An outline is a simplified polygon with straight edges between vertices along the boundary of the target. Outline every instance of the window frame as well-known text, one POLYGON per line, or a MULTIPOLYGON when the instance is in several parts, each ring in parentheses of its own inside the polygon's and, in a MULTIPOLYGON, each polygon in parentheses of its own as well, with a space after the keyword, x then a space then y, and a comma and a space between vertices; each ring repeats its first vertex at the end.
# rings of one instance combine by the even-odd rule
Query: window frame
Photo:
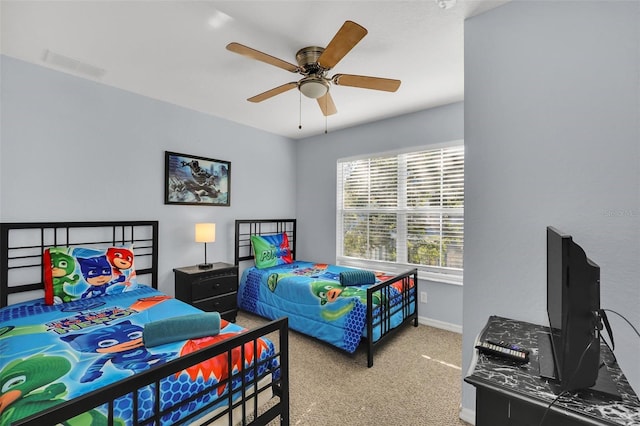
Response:
MULTIPOLYGON (((411 147, 397 150, 366 154, 336 159, 336 264, 346 266, 384 271, 390 273, 400 273, 412 268, 418 268, 419 278, 442 283, 458 285, 463 285, 464 265, 461 269, 457 268, 438 267, 412 264, 402 260, 406 259, 406 253, 398 254, 405 257, 399 261, 390 261, 372 260, 353 257, 343 255, 343 239, 344 235, 342 215, 346 212, 355 213, 386 213, 393 212, 397 215, 398 239, 395 245, 400 246, 407 243, 407 222, 402 218, 411 213, 418 213, 425 210, 412 208, 406 205, 406 191, 398 195, 398 200, 403 204, 391 209, 387 208, 347 210, 343 209, 342 190, 342 174, 341 163, 384 157, 397 156, 425 151, 438 150, 455 147, 462 147, 464 156, 464 140, 460 139, 442 143, 411 147), (398 235, 403 232, 404 236, 398 235)), ((464 206, 453 208, 432 208, 433 212, 445 210, 460 215, 464 230, 464 206)), ((398 176, 398 187, 406 189, 406 183, 402 177, 398 176)), ((462 246, 464 251, 464 240, 462 246)))

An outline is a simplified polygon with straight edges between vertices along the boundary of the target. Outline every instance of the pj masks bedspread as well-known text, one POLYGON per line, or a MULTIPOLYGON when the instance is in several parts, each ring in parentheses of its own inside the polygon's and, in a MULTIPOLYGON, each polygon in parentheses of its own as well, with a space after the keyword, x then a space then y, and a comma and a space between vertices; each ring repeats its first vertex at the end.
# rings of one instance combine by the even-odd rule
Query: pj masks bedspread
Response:
MULTIPOLYGON (((356 350, 363 336, 366 337, 366 318, 367 288, 372 285, 355 285, 343 286, 340 282, 340 273, 355 269, 335 265, 298 261, 291 263, 260 269, 253 267, 244 270, 240 283, 238 295, 240 307, 264 317, 272 319, 288 316, 290 328, 319 339, 352 353, 356 350)), ((402 323, 401 300, 401 288, 392 286, 391 291, 388 296, 379 292, 374 293, 373 302, 376 306, 388 301, 382 299, 388 297, 391 308, 391 329, 402 323)), ((376 283, 388 280, 391 276, 376 272, 376 283)), ((374 328, 373 338, 376 342, 380 337, 380 328, 374 328)), ((412 282, 411 297, 415 297, 415 287, 412 282)), ((372 314, 376 315, 375 307, 372 314)))
MULTIPOLYGON (((0 310, 0 425, 4 426, 20 419, 170 360, 241 333, 243 327, 222 320, 219 335, 179 341, 149 348, 143 345, 142 334, 145 323, 176 316, 198 313, 198 309, 165 295, 149 287, 142 286, 130 292, 50 306, 45 304, 43 299, 11 305, 0 310)), ((212 390, 189 406, 191 411, 219 397, 226 405, 227 386, 214 386, 227 376, 228 356, 222 355, 162 380, 160 404, 162 410, 205 388, 212 390)), ((106 424, 106 410, 99 406, 71 420, 68 424, 89 425, 106 424)), ((118 424, 130 424, 133 402, 131 396, 118 399, 114 412, 118 424)), ((143 419, 148 417, 153 408, 155 391, 152 385, 138 396, 139 412, 143 419)), ((273 343, 262 338, 258 344, 257 359, 264 359, 276 353, 273 343)), ((185 410, 175 410, 163 419, 162 424, 171 424, 187 414, 185 410)), ((268 370, 276 371, 278 362, 274 360, 268 365, 261 365, 257 375, 262 376, 268 370)), ((245 350, 244 366, 253 364, 253 350, 245 350)), ((234 369, 242 369, 242 361, 233 356, 234 369)), ((234 390, 239 387, 243 377, 239 376, 231 383, 234 390)), ((253 375, 253 369, 247 369, 245 375, 253 375)))

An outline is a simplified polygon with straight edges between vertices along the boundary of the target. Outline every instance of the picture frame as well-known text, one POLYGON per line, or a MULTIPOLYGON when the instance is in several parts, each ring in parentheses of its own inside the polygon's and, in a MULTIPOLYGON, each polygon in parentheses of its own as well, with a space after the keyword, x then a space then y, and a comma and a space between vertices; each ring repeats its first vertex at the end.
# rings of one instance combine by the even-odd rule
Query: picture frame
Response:
POLYGON ((165 151, 165 204, 216 206, 230 206, 231 172, 231 163, 227 161, 173 152, 165 151))

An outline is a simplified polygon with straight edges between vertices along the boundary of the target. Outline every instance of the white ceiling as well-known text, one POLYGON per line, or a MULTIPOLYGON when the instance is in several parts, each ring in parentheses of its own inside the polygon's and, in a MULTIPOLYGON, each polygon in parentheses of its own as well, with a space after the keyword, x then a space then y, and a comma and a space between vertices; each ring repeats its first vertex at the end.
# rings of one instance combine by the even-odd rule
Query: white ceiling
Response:
POLYGON ((224 46, 234 41, 295 64, 295 54, 300 48, 311 45, 326 46, 345 21, 352 20, 365 27, 369 34, 329 72, 400 79, 402 84, 397 92, 392 93, 342 86, 332 86, 330 90, 339 113, 328 117, 326 125, 330 131, 462 100, 464 95, 463 42, 463 19, 504 4, 507 0, 460 0, 450 9, 441 9, 435 0, 393 1, 180 1, 154 0, 46 1, 1 0, 1 50, 3 54, 133 92, 295 139, 323 133, 326 121, 315 100, 301 97, 296 89, 256 104, 245 99, 285 83, 298 80, 301 76, 227 51, 224 46), (225 18, 216 27, 210 23, 216 16, 225 18), (74 59, 63 64, 60 59, 74 59))

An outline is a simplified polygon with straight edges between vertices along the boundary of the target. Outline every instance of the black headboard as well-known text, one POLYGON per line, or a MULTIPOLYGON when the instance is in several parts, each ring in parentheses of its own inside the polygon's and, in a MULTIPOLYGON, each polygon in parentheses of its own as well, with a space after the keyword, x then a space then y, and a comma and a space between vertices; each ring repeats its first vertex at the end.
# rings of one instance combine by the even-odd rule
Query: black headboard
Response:
POLYGON ((293 257, 295 260, 296 234, 296 219, 251 219, 247 220, 235 220, 235 265, 238 265, 242 261, 255 259, 250 239, 251 235, 270 235, 282 233, 286 233, 289 240, 290 249, 293 257))
POLYGON ((158 262, 158 221, 119 221, 99 222, 46 222, 0 223, 0 307, 8 306, 9 296, 13 294, 43 290, 44 272, 42 265, 42 254, 46 248, 56 246, 63 247, 92 246, 99 247, 109 245, 134 244, 136 274, 139 282, 157 288, 158 262))

